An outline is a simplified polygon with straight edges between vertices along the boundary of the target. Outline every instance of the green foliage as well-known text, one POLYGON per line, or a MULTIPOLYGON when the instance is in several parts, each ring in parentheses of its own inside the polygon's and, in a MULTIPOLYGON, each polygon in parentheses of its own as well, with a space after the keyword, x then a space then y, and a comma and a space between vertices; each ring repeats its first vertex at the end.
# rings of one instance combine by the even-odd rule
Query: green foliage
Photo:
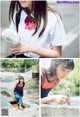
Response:
POLYGON ((27 69, 33 66, 33 65, 37 65, 39 61, 36 59, 37 60, 33 59, 2 59, 1 62, 1 71, 11 71, 22 72, 26 71, 24 70, 27 69))

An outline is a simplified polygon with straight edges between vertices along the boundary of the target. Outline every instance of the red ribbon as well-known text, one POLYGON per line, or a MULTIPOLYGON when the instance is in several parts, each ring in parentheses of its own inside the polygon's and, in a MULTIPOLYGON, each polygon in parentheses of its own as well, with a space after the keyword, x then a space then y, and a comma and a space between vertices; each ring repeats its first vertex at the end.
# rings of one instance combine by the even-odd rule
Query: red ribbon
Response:
POLYGON ((25 29, 31 30, 35 29, 36 26, 34 18, 30 16, 27 16, 25 20, 25 29))

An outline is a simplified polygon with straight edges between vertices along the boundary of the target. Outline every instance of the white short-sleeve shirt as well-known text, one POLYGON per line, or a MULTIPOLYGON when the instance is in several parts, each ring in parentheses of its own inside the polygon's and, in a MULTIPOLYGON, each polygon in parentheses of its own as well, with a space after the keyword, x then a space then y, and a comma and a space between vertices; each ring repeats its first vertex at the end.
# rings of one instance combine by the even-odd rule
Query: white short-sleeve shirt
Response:
MULTIPOLYGON (((21 12, 20 21, 18 29, 18 34, 21 40, 22 39, 23 41, 27 41, 25 42, 29 44, 30 43, 31 43, 44 48, 51 48, 53 46, 61 46, 65 44, 66 44, 66 38, 64 29, 62 21, 58 14, 54 14, 53 12, 49 11, 48 12, 48 18, 46 28, 43 34, 39 37, 38 37, 40 32, 41 32, 43 24, 43 20, 42 19, 41 24, 36 34, 35 35, 31 35, 33 34, 35 29, 31 30, 25 29, 25 21, 24 23, 26 16, 27 18, 27 13, 26 15, 25 11, 22 10, 21 12)), ((36 58, 40 57, 40 55, 34 53, 28 52, 30 53, 24 53, 24 55, 29 57, 36 58)), ((12 20, 10 27, 9 28, 15 31, 16 31, 16 27, 15 22, 14 24, 12 20)))

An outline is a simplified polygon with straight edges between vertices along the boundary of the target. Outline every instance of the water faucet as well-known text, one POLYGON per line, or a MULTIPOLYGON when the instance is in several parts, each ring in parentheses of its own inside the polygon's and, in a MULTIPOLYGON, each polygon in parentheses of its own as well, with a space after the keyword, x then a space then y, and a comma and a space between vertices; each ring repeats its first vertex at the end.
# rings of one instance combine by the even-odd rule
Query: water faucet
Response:
POLYGON ((70 105, 70 89, 68 88, 66 88, 66 94, 68 98, 68 105, 70 105))

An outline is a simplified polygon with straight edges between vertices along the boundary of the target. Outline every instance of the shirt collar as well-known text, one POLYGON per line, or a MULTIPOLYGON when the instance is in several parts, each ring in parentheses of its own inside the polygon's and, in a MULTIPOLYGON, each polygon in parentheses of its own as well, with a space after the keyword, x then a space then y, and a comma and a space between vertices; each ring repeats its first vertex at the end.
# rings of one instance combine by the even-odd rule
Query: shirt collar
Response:
MULTIPOLYGON (((26 18, 29 14, 27 14, 23 9, 22 12, 23 17, 25 17, 26 18)), ((30 14, 31 16, 34 17, 33 12, 30 14)))

